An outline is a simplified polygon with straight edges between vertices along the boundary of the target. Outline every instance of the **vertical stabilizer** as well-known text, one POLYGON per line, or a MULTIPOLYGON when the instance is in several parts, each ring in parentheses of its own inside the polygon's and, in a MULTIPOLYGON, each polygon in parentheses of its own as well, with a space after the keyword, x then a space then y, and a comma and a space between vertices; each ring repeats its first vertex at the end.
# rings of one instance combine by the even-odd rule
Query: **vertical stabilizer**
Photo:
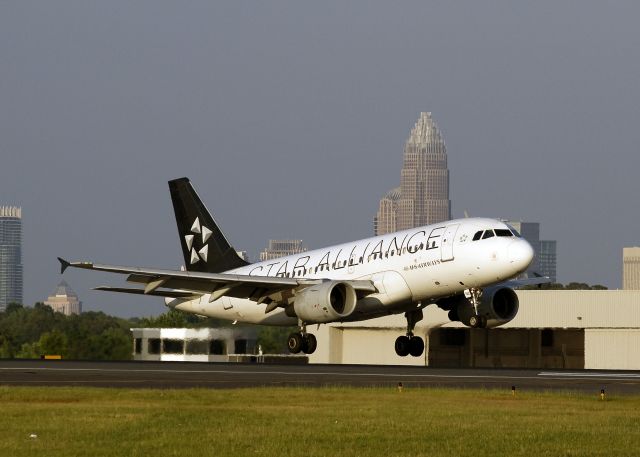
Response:
POLYGON ((182 248, 186 270, 191 271, 218 273, 249 264, 240 257, 219 228, 193 188, 188 178, 179 178, 168 182, 182 248))

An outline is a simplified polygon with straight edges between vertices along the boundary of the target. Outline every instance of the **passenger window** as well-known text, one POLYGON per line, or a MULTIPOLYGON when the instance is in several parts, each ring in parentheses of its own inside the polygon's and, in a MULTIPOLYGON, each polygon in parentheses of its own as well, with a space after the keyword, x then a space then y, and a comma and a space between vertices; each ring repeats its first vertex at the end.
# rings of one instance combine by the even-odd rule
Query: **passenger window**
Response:
POLYGON ((482 235, 483 231, 479 231, 475 233, 472 240, 475 241, 480 240, 482 235))
POLYGON ((493 230, 487 230, 484 232, 484 236, 483 234, 482 239, 486 239, 490 238, 494 236, 494 234, 493 230))
POLYGON ((507 229, 495 229, 495 232, 498 237, 510 237, 514 235, 507 229))

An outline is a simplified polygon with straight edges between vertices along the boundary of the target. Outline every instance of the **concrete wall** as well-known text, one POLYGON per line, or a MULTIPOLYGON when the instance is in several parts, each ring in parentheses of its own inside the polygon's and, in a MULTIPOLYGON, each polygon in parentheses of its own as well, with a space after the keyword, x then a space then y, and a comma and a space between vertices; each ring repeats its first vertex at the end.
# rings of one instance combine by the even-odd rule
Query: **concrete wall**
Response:
POLYGON ((590 369, 621 369, 640 370, 640 329, 589 329, 585 330, 585 368, 590 369))

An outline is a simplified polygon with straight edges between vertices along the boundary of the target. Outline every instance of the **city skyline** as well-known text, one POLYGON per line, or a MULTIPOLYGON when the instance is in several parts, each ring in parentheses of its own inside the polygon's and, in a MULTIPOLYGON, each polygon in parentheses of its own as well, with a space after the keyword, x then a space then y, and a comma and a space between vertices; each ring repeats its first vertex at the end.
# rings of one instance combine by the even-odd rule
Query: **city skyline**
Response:
MULTIPOLYGON (((0 90, 0 193, 3 203, 25 207, 23 231, 24 301, 29 306, 47 296, 60 278, 57 257, 113 264, 177 268, 183 263, 166 181, 187 175, 233 246, 256 254, 272 236, 303 238, 310 247, 369 237, 380 196, 398 184, 402 143, 420 110, 432 111, 446 138, 453 217, 480 216, 538 221, 557 243, 557 255, 562 263, 557 280, 620 287, 622 274, 621 248, 639 244, 635 198, 639 195, 640 133, 634 123, 640 116, 640 60, 631 58, 640 46, 639 3, 608 5, 588 0, 579 7, 543 1, 506 8, 469 2, 395 6, 384 2, 301 4, 205 4, 136 3, 117 8, 107 3, 7 2, 0 4, 0 58, 5 62, 0 90)), ((166 311, 162 300, 101 294, 91 289, 97 285, 123 285, 107 273, 98 280, 78 270, 67 278, 89 309, 127 316, 156 314, 166 311)))

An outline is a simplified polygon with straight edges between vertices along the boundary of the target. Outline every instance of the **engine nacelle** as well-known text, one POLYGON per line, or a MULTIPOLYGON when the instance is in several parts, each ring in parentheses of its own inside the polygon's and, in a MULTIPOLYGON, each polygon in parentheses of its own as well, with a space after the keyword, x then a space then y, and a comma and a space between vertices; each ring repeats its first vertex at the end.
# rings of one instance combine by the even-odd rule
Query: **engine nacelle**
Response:
POLYGON ((311 286, 300 292, 295 298, 293 308, 295 315, 306 323, 324 323, 336 321, 349 316, 355 309, 357 298, 355 290, 350 284, 337 281, 330 281, 323 283, 311 286))
MULTIPOLYGON (((519 301, 516 293, 511 289, 507 287, 494 287, 484 289, 478 309, 479 314, 486 317, 487 321, 487 327, 491 328, 502 325, 512 320, 517 314, 519 307, 519 301)), ((470 327, 469 319, 476 313, 470 300, 463 295, 457 295, 438 301, 438 304, 441 308, 449 311, 449 319, 453 321, 459 321, 470 327)))

